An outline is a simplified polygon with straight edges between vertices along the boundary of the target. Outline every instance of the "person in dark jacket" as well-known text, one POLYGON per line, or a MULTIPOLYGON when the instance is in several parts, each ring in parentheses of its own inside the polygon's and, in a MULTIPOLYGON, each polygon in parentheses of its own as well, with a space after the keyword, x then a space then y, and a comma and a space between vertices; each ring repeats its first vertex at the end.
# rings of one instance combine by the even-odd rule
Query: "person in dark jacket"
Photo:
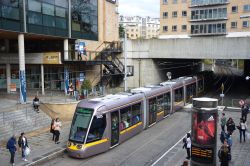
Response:
POLYGON ((247 121, 247 115, 249 111, 249 109, 248 104, 247 106, 246 104, 242 106, 241 113, 241 118, 245 121, 247 121))
POLYGON ((218 153, 218 156, 220 160, 221 164, 221 166, 229 166, 229 151, 228 146, 226 140, 225 142, 221 147, 218 153))
POLYGON ((226 124, 227 128, 227 130, 228 134, 232 135, 233 131, 237 128, 235 128, 235 124, 232 118, 230 117, 227 122, 226 124))
POLYGON ((55 119, 52 119, 51 123, 50 132, 51 133, 53 134, 52 140, 54 141, 55 139, 55 132, 54 128, 55 126, 54 125, 55 119))
POLYGON ((26 138, 24 133, 21 133, 21 136, 19 137, 18 144, 22 151, 22 159, 23 161, 27 161, 25 154, 25 150, 28 146, 29 148, 28 143, 27 138, 26 138))
POLYGON ((12 165, 15 165, 14 161, 15 155, 16 149, 17 151, 16 144, 16 138, 14 134, 8 141, 7 144, 7 148, 9 151, 11 155, 10 162, 12 165))

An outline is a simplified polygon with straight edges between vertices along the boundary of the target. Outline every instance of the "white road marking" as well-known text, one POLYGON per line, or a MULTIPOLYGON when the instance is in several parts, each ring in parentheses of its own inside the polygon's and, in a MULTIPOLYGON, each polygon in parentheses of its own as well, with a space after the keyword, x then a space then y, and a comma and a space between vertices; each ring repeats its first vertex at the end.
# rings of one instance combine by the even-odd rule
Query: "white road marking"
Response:
MULTIPOLYGON (((186 133, 178 142, 177 141, 175 145, 174 145, 169 149, 159 158, 150 166, 153 166, 155 165, 165 156, 176 146, 182 141, 185 136, 186 138, 186 133)), ((189 134, 191 131, 190 129, 189 134)))

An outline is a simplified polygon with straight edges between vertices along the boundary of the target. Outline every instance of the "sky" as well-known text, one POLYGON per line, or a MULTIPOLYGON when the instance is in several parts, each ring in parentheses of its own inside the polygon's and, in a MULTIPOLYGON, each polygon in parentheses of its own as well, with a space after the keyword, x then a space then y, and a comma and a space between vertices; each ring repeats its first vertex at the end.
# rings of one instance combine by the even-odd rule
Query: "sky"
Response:
POLYGON ((120 15, 129 16, 149 16, 155 18, 159 18, 160 10, 160 6, 159 4, 160 0, 119 0, 119 11, 120 15))

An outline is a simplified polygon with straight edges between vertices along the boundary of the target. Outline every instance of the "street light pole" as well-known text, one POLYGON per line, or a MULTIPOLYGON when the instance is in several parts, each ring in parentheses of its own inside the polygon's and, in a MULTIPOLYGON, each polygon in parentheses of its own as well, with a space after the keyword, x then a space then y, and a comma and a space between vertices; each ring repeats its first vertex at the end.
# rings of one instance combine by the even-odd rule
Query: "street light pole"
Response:
POLYGON ((222 99, 222 107, 223 105, 224 92, 224 84, 222 82, 221 87, 222 94, 221 92, 220 96, 222 99))
POLYGON ((127 89, 127 38, 126 27, 125 25, 125 29, 124 32, 125 30, 124 39, 124 67, 125 65, 124 72, 124 90, 126 93, 127 89))

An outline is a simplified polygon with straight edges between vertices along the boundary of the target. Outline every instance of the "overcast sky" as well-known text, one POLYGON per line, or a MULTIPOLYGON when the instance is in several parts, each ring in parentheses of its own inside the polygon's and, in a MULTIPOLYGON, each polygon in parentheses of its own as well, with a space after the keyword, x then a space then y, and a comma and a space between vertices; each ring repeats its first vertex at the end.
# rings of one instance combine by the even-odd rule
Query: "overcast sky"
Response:
POLYGON ((119 11, 120 15, 129 16, 146 16, 155 17, 159 18, 160 11, 159 13, 160 8, 159 1, 161 0, 119 0, 119 11))

